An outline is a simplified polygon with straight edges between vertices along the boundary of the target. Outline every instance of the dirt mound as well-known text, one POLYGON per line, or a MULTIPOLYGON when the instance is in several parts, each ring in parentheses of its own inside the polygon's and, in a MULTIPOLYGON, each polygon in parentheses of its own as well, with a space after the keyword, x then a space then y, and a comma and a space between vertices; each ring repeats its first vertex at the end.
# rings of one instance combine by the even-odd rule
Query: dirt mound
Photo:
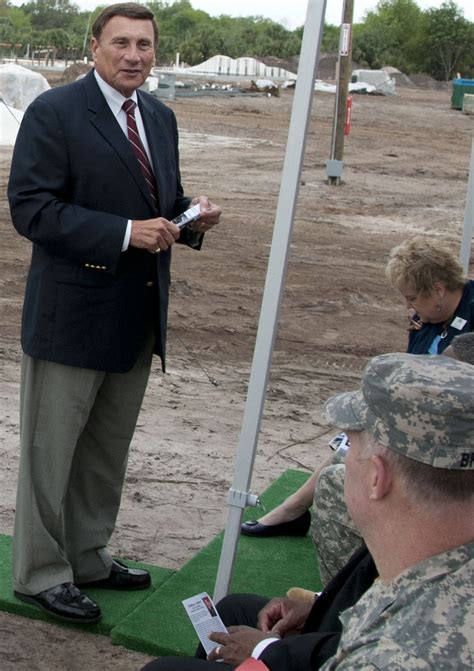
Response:
MULTIPOLYGON (((336 79, 337 66, 338 60, 338 52, 330 52, 332 53, 321 54, 318 66, 317 74, 317 78, 326 81, 336 79)), ((360 65, 353 61, 351 63, 351 71, 355 69, 360 69, 360 65)))
POLYGON ((283 59, 271 56, 267 56, 263 57, 256 56, 255 58, 259 60, 269 67, 279 68, 287 70, 292 73, 297 74, 299 61, 299 56, 294 56, 287 59, 283 59))
POLYGON ((446 90, 449 86, 449 82, 441 82, 436 80, 428 74, 423 73, 419 73, 410 75, 410 80, 418 87, 424 89, 441 90, 446 90))
POLYGON ((69 83, 75 81, 79 76, 87 74, 92 67, 84 63, 80 62, 81 63, 74 63, 66 68, 63 73, 63 84, 69 83))
POLYGON ((404 86, 414 88, 415 85, 406 74, 401 71, 397 68, 392 66, 387 65, 382 68, 391 78, 395 80, 397 86, 404 86))

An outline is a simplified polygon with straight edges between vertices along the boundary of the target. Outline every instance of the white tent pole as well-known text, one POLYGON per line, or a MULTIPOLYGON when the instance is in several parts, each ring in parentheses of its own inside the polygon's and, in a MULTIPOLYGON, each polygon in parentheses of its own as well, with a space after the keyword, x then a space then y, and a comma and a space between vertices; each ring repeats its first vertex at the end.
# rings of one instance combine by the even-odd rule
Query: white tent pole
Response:
POLYGON ((244 508, 257 503, 257 497, 250 494, 249 490, 265 398, 265 392, 269 374, 290 247, 290 243, 299 188, 314 91, 314 85, 319 57, 320 44, 323 31, 326 0, 309 0, 300 56, 297 82, 295 92, 271 248, 247 396, 244 412, 232 486, 229 491, 229 511, 213 598, 217 601, 227 594, 230 586, 244 508))
POLYGON ((474 222, 474 138, 473 136, 471 147, 471 153, 469 174, 464 221, 463 235, 460 254, 460 261, 464 269, 466 274, 468 273, 474 222))

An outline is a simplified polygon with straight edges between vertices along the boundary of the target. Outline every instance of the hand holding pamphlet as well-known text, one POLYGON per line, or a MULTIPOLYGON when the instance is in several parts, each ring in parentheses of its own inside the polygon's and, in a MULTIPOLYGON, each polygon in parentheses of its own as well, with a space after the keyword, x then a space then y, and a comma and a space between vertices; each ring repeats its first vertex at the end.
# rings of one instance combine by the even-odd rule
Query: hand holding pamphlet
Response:
POLYGON ((207 593, 204 592, 189 598, 182 601, 184 607, 192 623, 202 645, 207 655, 219 645, 209 639, 208 635, 212 632, 228 633, 226 628, 217 612, 212 600, 207 593))

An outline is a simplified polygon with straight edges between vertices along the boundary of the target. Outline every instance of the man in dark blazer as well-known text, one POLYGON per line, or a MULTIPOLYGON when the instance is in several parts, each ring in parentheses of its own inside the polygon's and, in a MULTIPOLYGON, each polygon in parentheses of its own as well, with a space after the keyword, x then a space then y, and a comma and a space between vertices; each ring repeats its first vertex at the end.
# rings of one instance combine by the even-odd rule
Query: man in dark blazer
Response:
POLYGON ((95 20, 91 45, 95 67, 83 80, 44 93, 26 110, 14 150, 8 189, 13 226, 34 244, 27 283, 22 322, 21 454, 14 537, 14 595, 61 619, 90 623, 100 618, 100 608, 79 589, 85 585, 110 589, 141 589, 151 585, 148 572, 134 570, 111 558, 106 549, 118 511, 130 443, 146 387, 153 353, 160 355, 164 370, 171 254, 175 241, 199 250, 204 232, 218 223, 221 209, 202 196, 192 200, 184 196, 180 180, 177 124, 172 110, 139 89, 154 63, 158 32, 152 12, 136 3, 123 3, 107 7, 95 20), (193 204, 200 204, 201 218, 190 227, 180 230, 171 220, 193 204))

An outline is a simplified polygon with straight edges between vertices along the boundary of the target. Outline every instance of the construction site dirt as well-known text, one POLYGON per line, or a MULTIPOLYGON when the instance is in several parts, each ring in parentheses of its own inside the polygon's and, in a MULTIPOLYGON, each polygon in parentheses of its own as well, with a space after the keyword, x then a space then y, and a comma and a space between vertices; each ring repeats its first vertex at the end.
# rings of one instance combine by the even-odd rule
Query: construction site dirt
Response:
MULTIPOLYGON (((444 240, 459 252, 465 211, 473 117, 450 109, 450 91, 400 87, 395 96, 354 96, 351 134, 346 138, 342 185, 327 185, 325 164, 330 156, 334 95, 315 93, 280 314, 252 482, 252 492, 260 493, 287 468, 313 469, 326 457, 333 432, 323 421, 321 403, 333 393, 357 387, 365 361, 381 352, 405 350, 407 311, 403 299, 386 281, 384 269, 390 249, 410 235, 419 234, 444 240)), ((182 177, 186 194, 207 194, 224 209, 221 224, 207 235, 200 253, 178 246, 174 250, 167 373, 163 375, 156 359, 131 450, 120 515, 110 546, 115 555, 177 570, 226 526, 227 493, 231 483, 246 397, 277 206, 294 92, 283 91, 281 97, 200 98, 180 99, 169 103, 176 113, 180 131, 182 177)), ((13 533, 19 442, 20 327, 22 299, 32 245, 18 236, 11 224, 6 194, 12 147, 2 147, 0 206, 1 265, 0 338, 1 409, 0 418, 0 532, 13 533)), ((2 671, 138 670, 150 657, 113 646, 107 638, 0 612, 0 655, 2 671)))

